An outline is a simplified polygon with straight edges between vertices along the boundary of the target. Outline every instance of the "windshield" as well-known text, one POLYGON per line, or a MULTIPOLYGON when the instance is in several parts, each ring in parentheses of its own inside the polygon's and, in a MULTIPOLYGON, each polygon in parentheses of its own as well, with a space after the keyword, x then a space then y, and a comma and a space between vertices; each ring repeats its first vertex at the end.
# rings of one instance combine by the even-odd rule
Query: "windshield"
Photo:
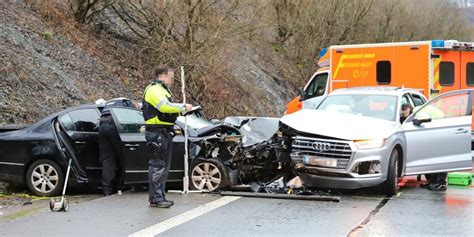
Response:
POLYGON ((317 109, 320 110, 331 111, 375 118, 387 120, 392 121, 396 121, 397 96, 377 95, 373 95, 355 94, 353 95, 340 95, 328 96, 320 105, 317 109))
MULTIPOLYGON (((194 130, 200 129, 208 126, 213 125, 210 121, 206 119, 202 116, 198 116, 197 114, 192 114, 187 116, 187 126, 190 128, 194 130)), ((178 116, 178 121, 184 124, 185 120, 186 119, 182 116, 180 116, 179 118, 178 116)))

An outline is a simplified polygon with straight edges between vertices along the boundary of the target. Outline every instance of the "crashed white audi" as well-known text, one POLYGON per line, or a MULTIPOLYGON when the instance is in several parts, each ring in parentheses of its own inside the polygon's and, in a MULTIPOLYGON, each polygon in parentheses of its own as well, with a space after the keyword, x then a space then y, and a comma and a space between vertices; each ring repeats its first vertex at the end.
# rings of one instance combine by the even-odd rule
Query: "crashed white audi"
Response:
POLYGON ((456 91, 439 96, 427 103, 425 97, 416 90, 403 88, 387 87, 358 87, 354 88, 336 90, 330 95, 315 109, 304 109, 280 119, 283 135, 291 137, 290 153, 293 167, 306 186, 351 189, 381 185, 387 196, 397 193, 397 178, 401 176, 471 169, 471 105, 473 90, 456 91), (401 107, 405 103, 419 108, 401 124, 400 120, 401 107))

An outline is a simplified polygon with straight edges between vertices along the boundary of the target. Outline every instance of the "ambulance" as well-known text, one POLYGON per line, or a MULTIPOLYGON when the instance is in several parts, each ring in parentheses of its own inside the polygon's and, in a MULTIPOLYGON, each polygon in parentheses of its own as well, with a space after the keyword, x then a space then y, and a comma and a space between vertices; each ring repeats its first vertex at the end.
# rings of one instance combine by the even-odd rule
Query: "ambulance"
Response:
MULTIPOLYGON (((434 40, 427 41, 388 43, 366 44, 332 46, 322 51, 319 56, 318 66, 320 67, 313 75, 297 97, 288 104, 285 114, 289 114, 304 108, 316 108, 327 95, 336 89, 360 86, 376 86, 380 85, 413 88, 421 92, 429 99, 445 92, 462 89, 474 89, 474 42, 461 42, 454 40, 434 40)), ((423 98, 411 98, 415 102, 423 98)))

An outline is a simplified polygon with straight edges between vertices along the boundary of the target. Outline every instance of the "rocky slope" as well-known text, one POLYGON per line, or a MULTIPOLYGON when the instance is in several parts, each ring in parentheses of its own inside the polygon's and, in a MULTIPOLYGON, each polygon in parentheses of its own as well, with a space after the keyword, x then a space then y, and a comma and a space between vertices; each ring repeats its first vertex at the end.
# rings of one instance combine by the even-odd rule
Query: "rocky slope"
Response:
MULTIPOLYGON (((86 27, 53 12, 46 16, 33 7, 31 3, 20 0, 0 1, 0 124, 26 124, 31 123, 53 112, 75 105, 94 102, 98 98, 111 98, 121 96, 137 99, 141 97, 141 91, 148 81, 147 75, 143 75, 139 62, 133 60, 133 52, 137 50, 120 27, 107 31, 98 32, 96 28, 86 27)), ((229 101, 229 103, 244 103, 245 105, 229 111, 229 113, 244 115, 275 116, 281 115, 287 101, 296 94, 295 86, 290 83, 282 76, 278 66, 281 62, 275 60, 274 52, 269 52, 247 45, 226 63, 227 79, 240 87, 240 93, 244 93, 242 101, 229 101)))

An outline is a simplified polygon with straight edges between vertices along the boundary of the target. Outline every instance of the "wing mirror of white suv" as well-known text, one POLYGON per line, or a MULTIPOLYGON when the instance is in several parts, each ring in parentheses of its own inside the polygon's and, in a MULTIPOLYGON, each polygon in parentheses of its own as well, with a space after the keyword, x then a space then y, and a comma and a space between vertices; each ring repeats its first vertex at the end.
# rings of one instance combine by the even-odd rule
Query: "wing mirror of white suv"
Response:
POLYGON ((299 93, 300 97, 300 101, 304 101, 306 98, 304 97, 306 97, 305 93, 304 88, 300 88, 300 92, 299 93))
POLYGON ((421 124, 431 122, 432 120, 433 119, 429 118, 415 119, 417 118, 413 119, 413 124, 416 126, 420 126, 421 124))

